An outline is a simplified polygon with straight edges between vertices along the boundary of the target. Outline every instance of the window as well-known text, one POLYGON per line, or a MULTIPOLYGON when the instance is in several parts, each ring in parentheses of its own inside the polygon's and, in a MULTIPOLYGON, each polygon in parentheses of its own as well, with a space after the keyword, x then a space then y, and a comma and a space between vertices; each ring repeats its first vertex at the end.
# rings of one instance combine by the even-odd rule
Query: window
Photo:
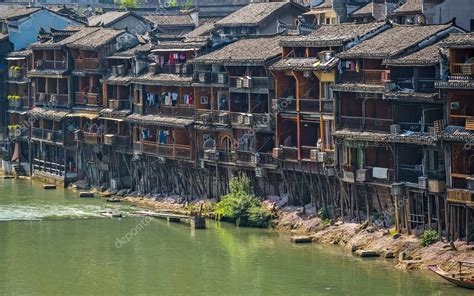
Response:
POLYGON ((470 22, 470 31, 473 32, 474 32, 474 19, 471 19, 470 22))
POLYGON ((331 100, 332 98, 332 91, 330 89, 330 83, 326 82, 322 82, 324 83, 321 83, 321 99, 331 100))

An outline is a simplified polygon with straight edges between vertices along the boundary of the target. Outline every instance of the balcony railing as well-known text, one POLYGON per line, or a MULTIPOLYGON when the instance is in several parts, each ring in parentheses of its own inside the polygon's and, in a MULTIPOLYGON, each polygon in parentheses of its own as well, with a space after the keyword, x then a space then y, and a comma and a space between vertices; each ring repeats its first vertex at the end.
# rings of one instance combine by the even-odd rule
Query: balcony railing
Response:
POLYGON ((82 71, 88 70, 95 71, 101 70, 102 67, 101 66, 100 60, 97 58, 84 58, 82 59, 75 59, 74 63, 75 65, 75 70, 82 71))
POLYGON ((113 146, 117 148, 121 148, 126 149, 131 148, 131 139, 129 136, 113 135, 105 135, 104 138, 104 144, 107 145, 113 146))
POLYGON ((319 104, 319 100, 313 99, 299 99, 299 110, 300 112, 313 113, 319 112, 320 109, 319 104))
POLYGON ((69 98, 67 94, 55 94, 37 93, 35 100, 35 104, 38 106, 43 105, 47 105, 51 107, 59 106, 60 107, 66 107, 68 106, 69 98))
POLYGON ((59 176, 64 176, 65 170, 65 166, 61 164, 44 161, 45 160, 34 159, 33 163, 33 167, 35 171, 40 171, 59 176))
POLYGON ((182 145, 175 145, 175 156, 176 158, 189 159, 193 159, 192 151, 190 146, 182 145))
POLYGON ((172 64, 174 65, 169 64, 165 64, 162 66, 157 67, 157 73, 162 74, 166 74, 187 75, 191 75, 192 73, 192 67, 190 64, 184 63, 180 63, 182 64, 172 64))
POLYGON ((84 143, 92 145, 99 144, 103 142, 103 135, 101 134, 96 133, 84 132, 84 143))
POLYGON ((272 109, 277 112, 296 112, 297 108, 297 103, 296 99, 292 97, 293 98, 279 98, 275 100, 272 101, 272 109))
POLYGON ((77 92, 76 93, 76 104, 87 105, 92 106, 96 106, 100 103, 99 100, 99 94, 95 93, 77 92))
POLYGON ((29 98, 25 96, 24 97, 20 97, 20 99, 19 100, 15 99, 10 99, 8 100, 9 108, 13 109, 17 109, 28 108, 29 106, 29 98))
POLYGON ((124 100, 109 99, 108 102, 109 108, 111 108, 117 110, 126 110, 130 109, 130 102, 128 99, 124 100))
POLYGON ((340 117, 340 124, 342 128, 351 129, 357 130, 362 128, 362 119, 361 117, 341 116, 340 117))
POLYGON ((241 91, 249 90, 253 90, 268 89, 269 87, 268 81, 268 77, 249 77, 251 78, 244 77, 240 77, 232 76, 230 77, 229 78, 229 87, 233 89, 234 91, 243 90, 241 91))
POLYGON ((452 70, 451 75, 466 76, 474 76, 474 64, 472 63, 452 63, 451 72, 452 70))
POLYGON ((341 78, 341 82, 348 83, 355 83, 376 84, 382 84, 386 82, 389 82, 390 78, 390 70, 360 70, 359 72, 353 71, 346 71, 342 74, 341 78))
POLYGON ((40 69, 63 70, 67 70, 67 61, 49 60, 38 60, 37 64, 37 68, 40 69))
POLYGON ((259 164, 263 166, 277 166, 277 160, 274 158, 273 157, 272 153, 259 153, 259 164))
POLYGON ((296 147, 283 147, 283 159, 286 160, 298 160, 298 148, 296 147))
POLYGON ((26 69, 14 70, 10 69, 8 72, 8 80, 13 81, 23 81, 27 79, 27 71, 26 69))
POLYGON ((368 131, 379 132, 390 132, 390 125, 394 124, 393 123, 393 120, 389 119, 369 118, 365 118, 365 127, 364 129, 368 131))
POLYGON ((421 165, 409 165, 399 164, 398 167, 398 181, 404 182, 417 183, 418 183, 418 177, 419 177, 423 176, 421 165))
POLYGON ((33 139, 42 140, 59 143, 63 143, 64 141, 64 135, 62 132, 49 130, 38 128, 32 128, 31 131, 31 136, 33 139))
POLYGON ((250 165, 257 165, 258 161, 258 159, 257 155, 253 152, 249 151, 236 151, 235 154, 235 161, 237 162, 246 163, 250 165))

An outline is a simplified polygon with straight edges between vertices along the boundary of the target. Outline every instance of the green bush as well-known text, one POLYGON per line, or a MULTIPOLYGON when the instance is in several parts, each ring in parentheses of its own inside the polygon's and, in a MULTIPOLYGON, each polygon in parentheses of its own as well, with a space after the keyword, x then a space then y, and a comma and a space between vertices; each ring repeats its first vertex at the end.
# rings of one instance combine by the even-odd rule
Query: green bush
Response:
POLYGON ((324 207, 323 207, 319 209, 318 213, 318 217, 323 220, 328 220, 330 219, 330 215, 328 209, 324 207))
POLYGON ((253 206, 255 207, 252 207, 248 210, 249 218, 248 217, 249 226, 256 227, 264 228, 268 227, 270 216, 271 214, 266 208, 253 206))
POLYGON ((425 247, 433 244, 440 240, 440 239, 439 235, 437 231, 432 229, 430 229, 424 231, 421 236, 421 245, 425 247))
POLYGON ((251 193, 251 181, 246 177, 235 177, 230 182, 229 187, 230 193, 221 197, 221 201, 216 204, 215 213, 221 218, 225 218, 231 220, 236 220, 242 217, 248 217, 249 226, 260 227, 267 227, 270 214, 266 209, 261 208, 260 199, 251 193))

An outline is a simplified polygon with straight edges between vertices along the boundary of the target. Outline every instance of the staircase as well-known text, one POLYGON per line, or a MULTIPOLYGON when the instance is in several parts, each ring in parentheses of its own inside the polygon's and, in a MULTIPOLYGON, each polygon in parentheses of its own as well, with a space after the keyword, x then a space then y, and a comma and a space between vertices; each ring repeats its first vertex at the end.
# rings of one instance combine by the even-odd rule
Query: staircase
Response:
POLYGON ((21 165, 18 162, 13 164, 13 173, 15 177, 23 176, 27 176, 27 173, 21 165))

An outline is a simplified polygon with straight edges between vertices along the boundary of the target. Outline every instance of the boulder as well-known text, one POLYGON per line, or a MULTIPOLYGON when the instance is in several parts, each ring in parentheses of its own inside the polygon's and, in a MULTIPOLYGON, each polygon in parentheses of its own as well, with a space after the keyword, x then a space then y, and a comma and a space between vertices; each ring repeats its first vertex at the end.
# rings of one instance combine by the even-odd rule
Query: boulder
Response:
POLYGON ((384 255, 385 258, 387 259, 391 259, 395 258, 395 253, 393 251, 389 250, 387 250, 384 255))
POLYGON ((313 237, 311 236, 292 236, 290 239, 291 242, 298 243, 311 243, 313 241, 313 237))
POLYGON ((412 260, 412 257, 407 253, 403 251, 399 253, 399 261, 403 261, 412 260))
POLYGON ((360 257, 366 258, 371 257, 379 257, 379 253, 377 251, 371 250, 359 250, 355 251, 355 254, 360 257))
POLYGON ((394 234, 392 238, 395 239, 399 239, 401 236, 401 234, 399 233, 395 233, 397 234, 394 234))

